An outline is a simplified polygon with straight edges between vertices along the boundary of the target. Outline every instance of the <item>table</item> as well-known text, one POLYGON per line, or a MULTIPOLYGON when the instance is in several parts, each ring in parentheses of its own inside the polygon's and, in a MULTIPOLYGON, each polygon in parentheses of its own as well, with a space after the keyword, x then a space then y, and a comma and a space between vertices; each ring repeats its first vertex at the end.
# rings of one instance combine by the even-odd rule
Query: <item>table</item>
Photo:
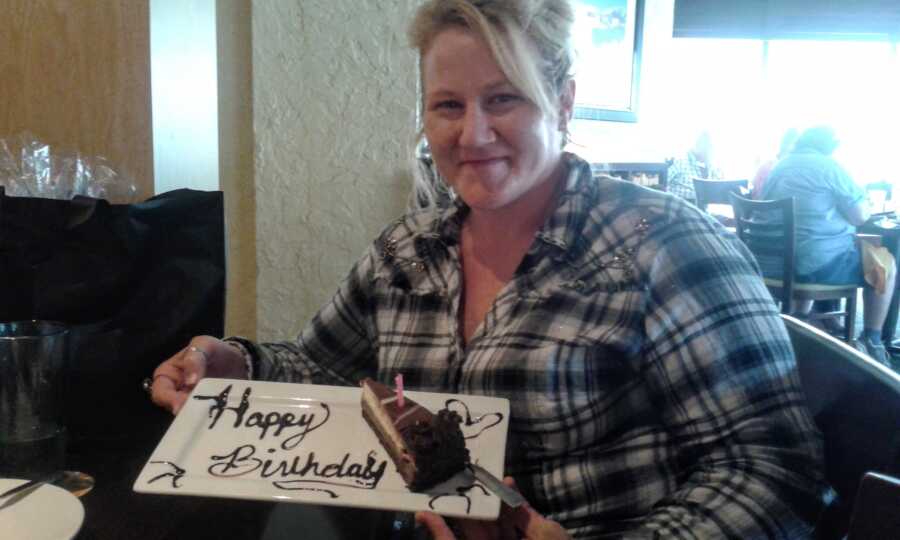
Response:
POLYGON ((85 509, 85 521, 75 540, 207 540, 219 539, 276 540, 301 538, 315 540, 417 538, 411 526, 395 530, 394 526, 397 516, 404 516, 411 525, 411 515, 362 509, 205 497, 152 495, 133 492, 132 485, 172 419, 166 412, 153 408, 148 399, 147 410, 142 412, 140 425, 125 427, 131 431, 128 438, 117 438, 112 442, 86 439, 69 443, 66 468, 87 472, 95 477, 95 488, 81 499, 85 509))
POLYGON ((638 183, 662 191, 667 191, 667 174, 671 161, 664 162, 596 163, 591 164, 593 176, 604 175, 609 175, 638 183))
MULTIPOLYGON (((895 261, 900 269, 900 222, 895 218, 881 217, 876 220, 871 220, 856 229, 858 233, 867 234, 875 234, 882 237, 882 244, 894 257, 895 261)), ((891 300, 887 316, 882 331, 883 340, 890 353, 900 353, 900 344, 895 342, 895 331, 898 320, 898 311, 900 311, 900 271, 897 271, 894 294, 891 300)))

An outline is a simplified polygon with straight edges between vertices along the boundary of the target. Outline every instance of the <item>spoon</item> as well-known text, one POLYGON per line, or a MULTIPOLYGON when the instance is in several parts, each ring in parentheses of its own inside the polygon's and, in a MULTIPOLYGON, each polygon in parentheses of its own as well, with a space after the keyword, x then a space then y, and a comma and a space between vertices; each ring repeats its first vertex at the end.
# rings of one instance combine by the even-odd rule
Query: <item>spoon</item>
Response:
POLYGON ((78 497, 80 497, 91 491, 94 485, 94 481, 93 477, 84 473, 76 471, 57 471, 27 482, 23 483, 0 494, 0 498, 5 498, 43 484, 50 484, 58 486, 68 491, 78 497))

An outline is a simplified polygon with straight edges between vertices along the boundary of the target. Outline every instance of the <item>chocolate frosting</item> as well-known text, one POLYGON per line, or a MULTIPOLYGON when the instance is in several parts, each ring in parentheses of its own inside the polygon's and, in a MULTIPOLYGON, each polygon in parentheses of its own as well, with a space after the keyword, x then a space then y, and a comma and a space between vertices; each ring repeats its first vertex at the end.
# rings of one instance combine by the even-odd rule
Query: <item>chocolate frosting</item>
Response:
POLYGON ((460 426, 462 419, 458 413, 442 408, 429 422, 419 421, 407 426, 400 431, 415 456, 418 473, 410 488, 414 490, 420 490, 445 480, 464 468, 469 461, 469 454, 460 426))

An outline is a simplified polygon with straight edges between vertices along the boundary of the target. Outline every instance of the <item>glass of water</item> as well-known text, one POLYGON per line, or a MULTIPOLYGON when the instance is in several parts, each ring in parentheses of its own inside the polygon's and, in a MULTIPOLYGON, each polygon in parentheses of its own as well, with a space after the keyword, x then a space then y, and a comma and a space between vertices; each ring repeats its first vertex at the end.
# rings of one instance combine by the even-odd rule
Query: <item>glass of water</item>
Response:
POLYGON ((0 477, 34 478, 63 468, 65 460, 65 432, 62 400, 65 368, 68 349, 68 329, 64 324, 50 321, 17 321, 13 322, 0 322, 0 477))

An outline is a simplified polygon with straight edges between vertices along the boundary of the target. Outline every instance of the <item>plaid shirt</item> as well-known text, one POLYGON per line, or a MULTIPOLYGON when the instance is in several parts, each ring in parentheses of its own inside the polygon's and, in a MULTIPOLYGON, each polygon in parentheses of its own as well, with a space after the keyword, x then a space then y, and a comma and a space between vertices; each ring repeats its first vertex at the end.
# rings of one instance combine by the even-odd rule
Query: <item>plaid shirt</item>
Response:
POLYGON ((674 160, 667 172, 667 191, 692 203, 696 203, 696 197, 693 182, 693 178, 704 178, 713 179, 720 178, 721 175, 717 169, 709 170, 694 156, 692 152, 688 152, 686 156, 682 158, 674 160))
POLYGON ((465 347, 461 341, 458 317, 462 284, 458 238, 466 209, 460 202, 445 209, 412 212, 388 228, 356 264, 335 295, 294 342, 249 345, 263 379, 353 385, 366 375, 387 383, 402 371, 407 389, 502 396, 512 403, 506 468, 536 510, 562 523, 575 537, 677 538, 802 538, 817 515, 823 490, 821 440, 807 412, 790 343, 776 308, 742 245, 714 220, 672 196, 613 179, 592 179, 588 164, 570 154, 570 176, 557 210, 543 227, 511 281, 498 294, 483 323, 465 347))

